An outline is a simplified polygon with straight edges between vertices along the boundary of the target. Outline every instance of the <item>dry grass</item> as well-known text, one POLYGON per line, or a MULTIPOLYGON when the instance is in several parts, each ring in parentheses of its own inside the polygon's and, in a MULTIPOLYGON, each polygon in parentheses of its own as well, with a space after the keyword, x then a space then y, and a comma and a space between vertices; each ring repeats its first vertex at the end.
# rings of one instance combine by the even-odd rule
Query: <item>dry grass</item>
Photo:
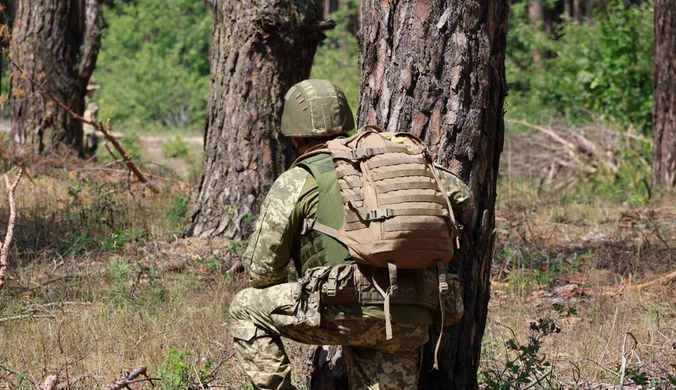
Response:
MULTIPOLYGON (((16 191, 19 215, 8 285, 0 296, 0 389, 34 389, 50 374, 58 374, 61 383, 72 389, 101 389, 117 380, 123 372, 146 364, 150 375, 164 379, 155 383, 158 388, 199 388, 200 381, 230 389, 246 389, 245 378, 234 363, 227 326, 227 306, 232 295, 246 284, 243 278, 226 272, 240 249, 224 240, 176 239, 185 224, 194 187, 179 180, 156 178, 163 192, 157 197, 129 182, 124 170, 66 162, 32 169, 32 181, 24 180, 16 191)), ((493 284, 481 371, 502 372, 513 353, 504 347, 509 339, 526 346, 531 322, 541 318, 553 318, 561 332, 544 337, 538 356, 553 364, 552 382, 560 388, 598 388, 597 384, 630 385, 640 373, 657 382, 675 374, 676 308, 676 282, 640 291, 630 287, 673 271, 676 267, 676 210, 673 195, 637 203, 617 201, 617 197, 590 197, 588 192, 547 189, 531 170, 532 183, 513 174, 500 184, 497 214, 498 241, 493 269, 493 284), (625 376, 620 370, 624 358, 625 376)), ((310 347, 288 342, 296 381, 303 384, 310 347)), ((0 200, 0 221, 6 221, 7 205, 0 200)), ((146 382, 131 386, 136 390, 150 385, 146 382)))

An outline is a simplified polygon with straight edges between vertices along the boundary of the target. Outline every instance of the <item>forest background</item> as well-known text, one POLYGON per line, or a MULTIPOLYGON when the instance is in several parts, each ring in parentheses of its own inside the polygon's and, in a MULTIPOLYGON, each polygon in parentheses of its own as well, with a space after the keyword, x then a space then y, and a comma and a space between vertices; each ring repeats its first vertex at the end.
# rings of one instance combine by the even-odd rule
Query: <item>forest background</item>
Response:
MULTIPOLYGON (((574 388, 621 386, 676 387, 676 317, 673 278, 664 279, 676 266, 676 213, 672 194, 656 192, 650 184, 653 40, 653 6, 651 1, 604 0, 579 15, 561 7, 561 2, 543 0, 543 20, 534 20, 526 0, 516 0, 511 4, 506 61, 509 90, 505 106, 506 138, 500 171, 491 303, 480 372, 480 385, 489 389, 574 388), (603 151, 599 154, 579 152, 578 145, 603 151)), ((114 0, 103 7, 104 36, 94 76, 101 87, 96 96, 102 118, 110 118, 128 153, 158 180, 163 190, 160 196, 140 196, 105 148, 98 148, 98 162, 34 168, 32 183, 22 182, 17 198, 20 216, 12 254, 11 277, 0 305, 0 383, 10 388, 33 388, 54 375, 69 388, 98 388, 114 382, 123 372, 145 364, 160 388, 247 388, 241 372, 235 367, 225 325, 228 299, 247 282, 238 272, 237 261, 247 241, 177 240, 185 227, 200 175, 202 134, 209 87, 209 42, 213 19, 206 3, 188 0, 114 0)), ((330 79, 343 87, 355 112, 359 93, 358 54, 355 27, 357 0, 334 2, 332 17, 338 22, 316 54, 311 77, 330 79)), ((308 350, 292 343, 297 382, 304 385, 308 350)), ((3 72, 2 93, 7 94, 9 72, 3 72)))

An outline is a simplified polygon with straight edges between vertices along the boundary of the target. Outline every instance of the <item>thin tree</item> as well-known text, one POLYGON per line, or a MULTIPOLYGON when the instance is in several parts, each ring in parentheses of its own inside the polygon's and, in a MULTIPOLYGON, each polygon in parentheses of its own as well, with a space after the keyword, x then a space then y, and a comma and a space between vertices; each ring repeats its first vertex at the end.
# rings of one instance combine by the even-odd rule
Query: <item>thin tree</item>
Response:
POLYGON ((654 40, 653 97, 653 179, 656 185, 669 188, 676 187, 676 0, 654 0, 654 40))
POLYGON ((476 389, 481 342, 486 322, 489 296, 491 262, 494 234, 497 172, 504 134, 503 107, 506 90, 504 61, 509 0, 435 0, 410 2, 398 1, 363 0, 359 38, 361 90, 358 125, 377 124, 391 131, 408 131, 424 139, 439 162, 460 176, 470 186, 474 208, 463 217, 465 223, 459 252, 452 263, 463 281, 465 314, 459 323, 445 330, 438 371, 431 371, 433 348, 426 348, 419 389, 476 389))
POLYGON ((231 238, 244 238, 252 228, 251 222, 274 179, 291 164, 295 155, 290 141, 279 135, 278 128, 280 124, 284 93, 294 84, 308 77, 317 45, 324 37, 322 31, 333 27, 335 23, 320 21, 322 0, 295 0, 289 1, 257 0, 252 2, 218 1, 215 6, 211 53, 212 81, 210 86, 205 129, 204 157, 197 201, 185 234, 191 236, 211 237, 224 235, 231 238))
MULTIPOLYGON (((88 82, 94 69, 100 46, 101 34, 99 0, 17 0, 10 47, 11 59, 22 68, 30 78, 39 81, 44 89, 51 92, 59 101, 64 102, 74 112, 81 115, 84 110, 84 99, 88 82)), ((61 146, 82 153, 82 124, 47 98, 41 95, 36 87, 18 72, 13 72, 10 81, 10 104, 12 116, 12 138, 20 144, 32 147, 35 152, 48 153, 61 146)))

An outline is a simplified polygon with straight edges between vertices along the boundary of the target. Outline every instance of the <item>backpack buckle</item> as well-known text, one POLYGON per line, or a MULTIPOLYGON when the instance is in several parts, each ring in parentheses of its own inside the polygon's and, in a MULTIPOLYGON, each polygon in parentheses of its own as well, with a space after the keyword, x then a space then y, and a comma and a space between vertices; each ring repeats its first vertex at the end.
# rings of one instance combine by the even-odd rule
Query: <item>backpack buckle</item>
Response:
POLYGON ((366 149, 354 149, 350 151, 350 155, 351 159, 355 160, 359 160, 367 158, 371 156, 370 150, 366 149))
POLYGON ((377 220, 381 220, 393 217, 394 215, 392 209, 375 209, 375 210, 368 211, 366 215, 366 219, 369 221, 377 220))
POLYGON ((327 296, 333 297, 336 296, 337 290, 338 268, 337 266, 334 266, 329 273, 328 279, 326 284, 327 290, 326 292, 327 296))
POLYGON ((304 219, 302 223, 302 227, 301 230, 300 235, 304 235, 313 230, 315 222, 317 222, 313 219, 304 219))

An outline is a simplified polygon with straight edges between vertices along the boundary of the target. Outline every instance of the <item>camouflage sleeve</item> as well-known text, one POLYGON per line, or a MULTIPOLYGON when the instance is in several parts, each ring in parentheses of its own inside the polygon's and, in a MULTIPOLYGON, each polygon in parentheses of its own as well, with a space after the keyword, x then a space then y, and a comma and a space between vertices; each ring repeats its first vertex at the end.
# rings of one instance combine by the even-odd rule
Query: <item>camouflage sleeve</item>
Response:
POLYGON ((437 165, 435 165, 437 172, 447 194, 451 201, 455 215, 461 214, 471 203, 469 188, 467 186, 462 180, 445 168, 437 165))
POLYGON ((294 237, 300 222, 292 218, 292 213, 307 179, 308 174, 303 168, 295 167, 285 172, 275 181, 263 202, 254 233, 250 236, 249 244, 242 261, 254 287, 260 288, 284 282, 286 277, 285 269, 291 257, 294 237))

